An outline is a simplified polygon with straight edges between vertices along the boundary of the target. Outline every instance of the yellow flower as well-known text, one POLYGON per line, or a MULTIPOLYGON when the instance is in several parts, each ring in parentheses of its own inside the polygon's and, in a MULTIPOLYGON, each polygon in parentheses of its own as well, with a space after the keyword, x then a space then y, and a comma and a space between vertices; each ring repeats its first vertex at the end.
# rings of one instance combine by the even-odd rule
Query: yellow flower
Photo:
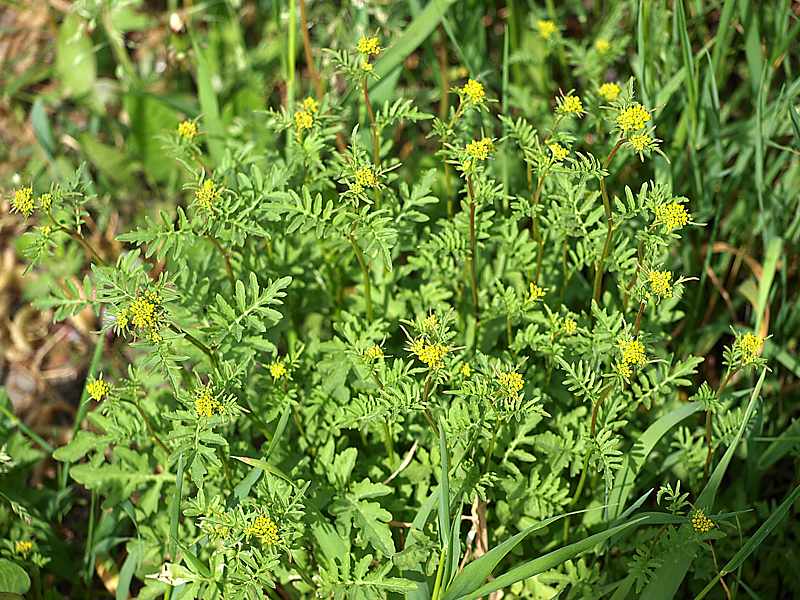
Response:
POLYGON ((92 400, 99 402, 106 398, 110 392, 110 387, 108 383, 103 380, 102 375, 99 379, 95 379, 89 382, 86 386, 87 393, 92 400))
POLYGON ((575 320, 570 317, 565 317, 563 323, 563 330, 566 335, 574 335, 577 331, 577 324, 575 320))
POLYGON ((214 399, 210 386, 205 386, 196 390, 194 403, 196 414, 201 417, 207 418, 212 417, 216 408, 217 410, 220 406, 219 402, 214 399))
POLYGON ((251 525, 246 528, 245 533, 249 536, 257 537, 263 545, 274 545, 279 541, 278 528, 275 522, 270 518, 266 516, 258 516, 251 525))
POLYGON ((516 395, 521 391, 524 386, 524 381, 521 374, 515 371, 507 371, 499 374, 497 379, 500 386, 507 393, 516 395))
POLYGON ((615 101, 621 93, 621 87, 616 83, 612 82, 608 82, 601 85, 598 91, 601 96, 608 101, 611 102, 615 101))
POLYGON ((409 351, 414 354, 419 356, 425 346, 424 342, 422 338, 415 338, 409 345, 409 351))
POLYGON ((373 345, 365 351, 365 356, 368 360, 373 361, 378 359, 383 358, 384 354, 382 348, 377 345, 373 345))
POLYGON ((470 363, 465 363, 461 366, 460 370, 460 374, 465 377, 470 377, 471 373, 471 368, 469 364, 470 363))
POLYGON ((15 543, 15 552, 23 557, 27 557, 28 553, 29 555, 33 549, 33 542, 29 540, 20 540, 15 543))
POLYGON ((557 27, 555 23, 551 20, 545 20, 541 19, 537 21, 537 27, 539 34, 544 40, 548 40, 553 34, 557 32, 557 27))
POLYGON ((356 48, 359 53, 365 56, 375 56, 379 55, 382 49, 380 46, 380 40, 376 37, 370 37, 362 36, 359 40, 356 48))
POLYGON ((760 354, 765 339, 749 332, 737 340, 736 344, 738 345, 742 358, 742 362, 746 365, 754 362, 760 354))
POLYGON ((529 285, 529 289, 530 293, 529 299, 532 303, 540 300, 545 296, 546 290, 532 281, 529 285))
POLYGON ((679 229, 686 225, 689 220, 689 214, 683 205, 677 202, 672 203, 655 207, 656 222, 663 224, 668 231, 679 229))
POLYGON ((313 118, 312 113, 306 110, 296 111, 294 115, 295 129, 298 134, 305 130, 311 129, 313 125, 313 118))
POLYGON ((468 100, 471 104, 481 104, 485 98, 485 91, 483 85, 479 82, 473 79, 469 79, 467 83, 461 88, 461 92, 468 100))
POLYGON ((701 534, 705 534, 715 527, 714 522, 708 517, 707 517, 702 509, 696 509, 692 515, 690 521, 694 531, 701 534))
POLYGON ((487 160, 494 149, 493 140, 490 138, 485 137, 480 140, 474 140, 467 144, 466 149, 465 148, 467 154, 474 159, 482 161, 487 160))
POLYGON ((425 345, 418 354, 420 361, 426 364, 430 368, 437 368, 442 365, 442 361, 449 351, 447 347, 439 344, 425 345))
POLYGON ((153 328, 156 324, 156 305, 142 297, 137 297, 131 304, 128 309, 130 317, 130 321, 135 327, 142 328, 153 328))
POLYGON ((553 157, 556 162, 560 162, 564 160, 568 156, 569 152, 566 148, 557 143, 552 143, 548 145, 553 157))
POLYGON ((11 212, 18 212, 22 214, 27 218, 30 217, 34 210, 34 202, 31 187, 24 187, 16 190, 15 189, 11 212))
POLYGON ((123 331, 128 328, 129 322, 129 315, 127 309, 122 309, 115 317, 116 326, 118 330, 123 331))
POLYGON ((610 48, 610 42, 603 38, 598 38, 594 44, 595 49, 601 54, 605 54, 610 48))
POLYGON ((48 193, 44 193, 39 198, 39 204, 42 210, 48 211, 52 204, 52 194, 48 193))
POLYGON ((630 367, 627 363, 621 362, 615 364, 614 367, 618 374, 625 380, 629 380, 632 375, 632 371, 630 367))
POLYGON ((202 184, 195 192, 195 203, 206 210, 210 210, 213 206, 221 197, 221 190, 212 179, 206 179, 202 184))
POLYGON ((640 103, 635 103, 620 112, 616 120, 617 126, 624 132, 640 130, 644 128, 647 122, 651 120, 651 115, 640 103))
POLYGON ((557 109, 560 114, 569 115, 575 115, 579 117, 584 113, 583 109, 582 102, 579 96, 570 94, 560 99, 558 109, 557 109))
POLYGON ((620 339, 618 343, 622 356, 622 363, 629 366, 631 365, 641 367, 646 364, 645 346, 638 340, 634 339, 620 339))
POLYGON ((438 317, 434 314, 430 314, 423 322, 422 327, 424 331, 429 332, 433 331, 438 325, 438 317))
POLYGON ((279 361, 273 361, 269 366, 270 373, 275 381, 287 375, 287 370, 283 363, 279 361))
POLYGON ((318 102, 312 97, 306 97, 303 102, 303 106, 304 110, 308 112, 313 114, 318 112, 318 102))
POLYGON ((198 131, 197 125, 194 121, 186 120, 179 124, 177 129, 179 137, 186 140, 191 140, 197 135, 198 131))
POLYGON ((355 173, 355 185, 357 189, 366 188, 377 188, 379 184, 377 176, 371 167, 366 166, 358 169, 355 173))
POLYGON ((372 72, 374 69, 374 65, 366 60, 362 62, 361 67, 362 70, 368 73, 372 72))
POLYGON ((658 296, 665 298, 672 296, 672 288, 671 284, 672 274, 670 271, 649 271, 649 281, 651 289, 658 296))
POLYGON ((648 134, 644 133, 631 136, 628 140, 634 149, 637 153, 641 153, 646 150, 648 150, 655 146, 655 140, 648 134))

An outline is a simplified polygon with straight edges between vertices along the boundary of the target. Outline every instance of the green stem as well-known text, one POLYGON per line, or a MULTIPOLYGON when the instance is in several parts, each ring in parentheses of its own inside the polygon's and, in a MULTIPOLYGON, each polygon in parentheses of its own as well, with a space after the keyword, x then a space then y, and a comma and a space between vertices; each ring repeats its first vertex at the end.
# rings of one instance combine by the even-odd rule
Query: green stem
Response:
MULTIPOLYGON (((437 570, 433 592, 431 596, 431 600, 440 600, 441 591, 445 560, 447 552, 446 547, 442 547, 440 554, 439 563, 437 570)), ((446 538, 449 532, 442 532, 442 539, 446 538)))
POLYGON ((388 420, 383 420, 384 442, 385 446, 390 462, 393 466, 396 461, 396 456, 390 425, 388 420))
MULTIPOLYGON (((614 224, 612 211, 606 187, 605 177, 600 178, 600 186, 603 204, 607 225, 607 232, 602 252, 596 266, 594 282, 593 298, 595 302, 599 304, 602 291, 602 283, 605 265, 606 260, 610 251, 612 241, 614 224)), ((620 139, 609 154, 603 166, 606 170, 624 141, 620 139)))
POLYGON ((191 343, 200 350, 208 357, 212 364, 217 369, 221 368, 218 361, 211 349, 202 342, 176 324, 170 322, 169 327, 172 331, 181 335, 187 339, 191 343))
POLYGON ((11 425, 17 427, 26 435, 44 450, 51 455, 55 449, 45 440, 31 429, 6 406, 4 404, 0 404, 0 412, 11 421, 11 425))
POLYGON ((534 281, 538 283, 540 277, 543 254, 543 241, 539 227, 538 212, 538 207, 546 173, 545 173, 538 178, 536 189, 531 200, 532 208, 531 232, 533 240, 537 243, 537 263, 534 281))
POLYGON ((471 177, 467 175, 467 183, 469 198, 469 226, 470 248, 470 275, 472 291, 472 299, 476 321, 480 321, 480 314, 478 288, 477 269, 477 249, 475 223, 475 214, 476 210, 474 189, 471 177))
POLYGON ((135 399, 132 403, 142 417, 143 421, 148 432, 155 443, 169 456, 170 452, 168 448, 156 433, 148 416, 142 408, 137 399, 135 399))
POLYGON ((233 271, 229 253, 226 250, 216 238, 211 235, 207 235, 206 238, 212 243, 222 256, 224 260, 227 275, 232 287, 235 288, 236 280, 233 271))
POLYGON ((365 76, 362 81, 362 86, 363 96, 369 120, 373 145, 373 161, 376 167, 380 167, 380 141, 375 116, 369 96, 368 81, 367 77, 365 76))
POLYGON ((612 385, 608 384, 605 388, 598 399, 595 403, 593 407, 591 418, 591 423, 590 427, 591 435, 594 437, 596 430, 596 425, 599 409, 603 403, 610 392, 612 385))
POLYGON ((351 235, 349 240, 353 249, 363 275, 367 319, 370 324, 373 320, 373 313, 371 293, 371 287, 369 273, 369 269, 362 251, 351 235))
POLYGON ((486 454, 482 471, 482 475, 485 475, 488 471, 491 463, 491 459, 500 427, 499 422, 494 428, 492 437, 486 454))
MULTIPOLYGON (((707 446, 707 454, 704 469, 704 476, 707 478, 709 474, 713 456, 712 438, 713 428, 713 415, 710 409, 706 411, 705 426, 705 439, 707 446)), ((716 398, 720 399, 724 390, 732 378, 738 370, 732 371, 728 371, 721 382, 716 394, 716 398)))

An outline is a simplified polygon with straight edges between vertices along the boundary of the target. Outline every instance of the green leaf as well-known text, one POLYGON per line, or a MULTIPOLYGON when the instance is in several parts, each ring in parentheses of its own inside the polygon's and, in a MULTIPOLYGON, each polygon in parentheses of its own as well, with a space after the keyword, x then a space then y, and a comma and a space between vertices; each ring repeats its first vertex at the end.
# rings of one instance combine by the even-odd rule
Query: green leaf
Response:
POLYGON ((108 465, 99 467, 89 464, 80 464, 72 468, 70 473, 73 479, 88 489, 96 489, 107 483, 119 483, 129 485, 138 485, 142 483, 153 481, 174 481, 175 477, 169 473, 141 473, 125 469, 118 465, 108 465))
POLYGON ((107 445, 110 439, 108 436, 100 436, 92 432, 81 430, 75 436, 68 444, 59 448, 53 453, 53 457, 57 460, 63 462, 75 462, 87 454, 90 450, 107 445))
POLYGON ((12 561, 5 559, 0 559, 0 592, 4 593, 19 594, 24 594, 28 592, 31 583, 28 575, 24 569, 12 561))
POLYGON ((292 482, 285 473, 284 473, 278 468, 262 460, 250 457, 236 456, 231 457, 251 466, 256 467, 262 470, 278 477, 292 484, 292 482))
POLYGON ((42 98, 37 97, 31 110, 30 117, 35 136, 49 158, 52 158, 56 150, 56 145, 42 98))
POLYGON ((597 534, 588 537, 580 541, 558 549, 539 557, 526 562, 497 577, 492 581, 469 593, 453 598, 453 600, 475 600, 481 597, 548 570, 556 567, 566 561, 572 559, 581 553, 591 549, 596 545, 625 530, 648 521, 647 517, 643 516, 597 534))
POLYGON ((57 40, 56 55, 56 72, 60 81, 62 93, 65 97, 72 97, 81 96, 90 92, 94 85, 96 78, 96 60, 92 41, 88 31, 86 22, 78 16, 77 12, 69 12, 60 26, 57 40))
POLYGON ((207 135, 207 144, 211 155, 215 163, 220 163, 224 150, 224 130, 220 116, 218 100, 212 81, 213 75, 210 63, 205 54, 193 39, 193 46, 197 62, 196 73, 196 78, 203 125, 207 135))

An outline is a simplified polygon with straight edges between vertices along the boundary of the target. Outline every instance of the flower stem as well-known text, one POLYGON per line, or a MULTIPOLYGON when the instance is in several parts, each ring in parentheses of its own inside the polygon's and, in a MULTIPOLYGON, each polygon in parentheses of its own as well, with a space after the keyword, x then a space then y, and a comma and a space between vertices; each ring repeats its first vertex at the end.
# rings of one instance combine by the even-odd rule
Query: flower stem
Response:
POLYGON ((605 388, 598 399, 595 403, 593 407, 591 418, 590 428, 591 434, 594 437, 596 430, 596 426, 599 409, 602 405, 609 394, 612 386, 609 383, 605 388))
POLYGON ((370 323, 373 321, 373 311, 371 295, 371 287, 369 273, 369 269, 363 254, 357 243, 351 236, 349 240, 352 246, 363 275, 365 298, 367 318, 370 323))
POLYGON ((230 255, 217 239, 211 235, 207 235, 206 238, 212 243, 222 256, 224 260, 227 275, 232 287, 235 288, 236 280, 234 275, 230 258, 230 255))
MULTIPOLYGON (((712 437, 713 429, 712 424, 713 414, 711 410, 706 410, 705 427, 705 439, 707 447, 707 454, 704 469, 704 476, 707 478, 709 474, 713 456, 712 437)), ((733 376, 738 371, 731 371, 729 370, 721 382, 716 394, 717 399, 721 398, 721 395, 733 376)))
POLYGON ((499 424, 493 428, 493 434, 489 445, 486 454, 482 471, 482 475, 486 474, 488 471, 491 463, 491 459, 495 445, 498 432, 500 428, 499 424))
POLYGON ((477 249, 475 225, 475 214, 476 210, 474 189, 471 177, 467 175, 467 183, 469 198, 469 226, 470 248, 470 275, 472 291, 472 299, 476 321, 480 321, 480 314, 478 292, 477 267, 477 249))
POLYGON ((299 0, 300 16, 300 21, 304 50, 308 70, 311 77, 318 100, 321 101, 324 93, 323 85, 318 71, 313 58, 312 49, 308 28, 305 0, 299 0))
MULTIPOLYGON (((600 187, 605 215, 607 224, 607 232, 602 252, 596 266, 594 282, 593 300, 599 304, 600 299, 602 292, 602 283, 605 265, 606 260, 610 251, 612 241, 614 224, 612 211, 606 187, 605 177, 600 178, 600 187)), ((606 158, 603 167, 607 169, 613 158, 621 146, 623 141, 620 139, 606 158)))
POLYGON ((538 212, 538 207, 546 173, 538 177, 537 186, 532 197, 532 211, 531 232, 533 240, 537 243, 538 248, 537 253, 537 263, 534 281, 538 283, 541 273, 541 269, 543 254, 543 241, 539 227, 538 212))

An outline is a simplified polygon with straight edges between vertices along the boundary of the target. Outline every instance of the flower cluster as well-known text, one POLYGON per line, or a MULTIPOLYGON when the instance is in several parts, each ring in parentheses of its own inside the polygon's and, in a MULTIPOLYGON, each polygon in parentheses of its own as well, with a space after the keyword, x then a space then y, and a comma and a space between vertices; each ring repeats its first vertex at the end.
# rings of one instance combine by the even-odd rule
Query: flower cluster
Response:
POLYGON ((382 50, 380 44, 380 40, 376 37, 370 37, 362 36, 357 43, 356 50, 363 58, 361 65, 361 69, 366 73, 370 73, 374 70, 374 66, 371 60, 378 56, 382 50))
POLYGON ((715 523, 706 515, 702 509, 696 509, 693 513, 690 519, 691 525, 693 529, 696 533, 705 534, 715 527, 715 523))
POLYGON ((549 40, 553 34, 558 31, 556 24, 551 20, 541 19, 537 21, 537 29, 541 38, 545 40, 549 40))
POLYGON ((619 96, 621 92, 621 87, 616 83, 612 82, 608 82, 601 85, 598 91, 599 95, 607 101, 612 102, 616 100, 619 96))
POLYGON ((536 283, 532 282, 529 285, 529 300, 532 302, 536 302, 541 300, 545 295, 547 290, 539 286, 536 283))
POLYGON ((295 129, 298 134, 301 134, 304 130, 308 130, 312 128, 314 121, 312 113, 306 110, 302 110, 295 112, 294 117, 295 125, 295 129))
POLYGON ((123 334, 132 329, 139 334, 144 333, 151 342, 159 342, 161 338, 158 332, 162 319, 161 297, 154 291, 148 291, 143 294, 138 295, 127 306, 123 308, 115 315, 116 329, 123 334))
POLYGON ((485 99, 485 91, 483 85, 479 82, 473 79, 469 79, 465 85, 459 90, 460 95, 465 98, 468 104, 477 105, 482 103, 485 99))
POLYGON ((488 159, 494 149, 494 144, 492 138, 485 137, 480 140, 473 140, 466 145, 465 151, 467 155, 476 160, 483 161, 488 159))
POLYGON ((643 367, 646 363, 646 354, 644 345, 639 340, 623 338, 617 341, 620 352, 620 360, 616 365, 616 369, 618 373, 623 379, 628 380, 632 374, 632 368, 636 368, 643 367))
POLYGON ((14 547, 15 553, 23 557, 27 557, 31 553, 33 549, 33 542, 29 540, 20 540, 16 542, 14 547))
POLYGON ((577 322, 573 318, 569 317, 565 317, 563 321, 563 330, 566 335, 574 335, 577 331, 577 322))
POLYGON ((462 376, 466 378, 469 378, 472 372, 470 365, 470 364, 465 362, 461 367, 459 371, 462 376))
POLYGON ((656 223, 664 226, 667 231, 672 231, 681 228, 689 222, 689 213, 683 205, 677 202, 661 205, 655 208, 656 223))
POLYGON ((211 210, 221 197, 222 189, 211 179, 205 179, 201 185, 196 189, 194 199, 196 205, 205 210, 211 210))
POLYGON ((640 156, 644 153, 657 148, 657 140, 647 133, 642 133, 631 136, 628 141, 633 148, 640 156))
POLYGON ((595 41, 594 46, 595 50, 600 54, 606 54, 610 50, 611 46, 610 42, 604 38, 599 38, 595 41))
POLYGON ((277 524, 270 517, 266 516, 260 515, 245 530, 246 535, 258 538, 262 545, 268 546, 277 544, 279 540, 278 529, 277 524))
POLYGON ((510 396, 517 396, 524 386, 524 380, 521 374, 514 370, 510 371, 505 371, 498 374, 497 381, 502 391, 510 396))
POLYGON ((214 396, 210 385, 198 387, 194 394, 194 406, 196 414, 200 417, 208 418, 213 416, 216 413, 221 413, 223 406, 214 396))
POLYGON ((562 115, 573 115, 579 117, 583 115, 585 111, 584 111, 582 102, 579 96, 574 95, 571 93, 557 99, 557 112, 562 115))
POLYGON ((34 201, 31 187, 24 187, 15 190, 11 205, 12 212, 18 212, 27 218, 30 217, 34 210, 34 201))
POLYGON ((198 128, 196 122, 190 120, 186 120, 179 123, 177 130, 178 135, 181 139, 189 141, 193 140, 197 136, 198 132, 198 128))
POLYGON ((750 332, 748 332, 736 340, 735 345, 741 356, 742 363, 745 365, 753 364, 759 356, 765 339, 750 332))
POLYGON ((416 353, 420 361, 426 364, 429 368, 436 369, 442 367, 444 358, 449 352, 449 348, 441 344, 429 344, 424 346, 416 353))
POLYGON ((373 361, 378 360, 384 357, 384 353, 382 349, 379 345, 374 345, 367 349, 364 355, 368 361, 373 361))
POLYGON ((638 131, 645 128, 647 122, 651 120, 651 115, 640 103, 634 103, 623 110, 617 115, 616 122, 618 127, 624 133, 631 131, 638 131))
POLYGON ((667 298, 672 296, 672 287, 671 283, 672 275, 671 271, 650 271, 648 276, 650 287, 653 293, 662 298, 667 298))
POLYGON ((100 402, 108 396, 111 390, 110 385, 101 377, 88 382, 86 386, 86 390, 89 397, 96 402, 100 402))
POLYGON ((365 166, 355 170, 355 183, 352 190, 359 192, 366 188, 373 189, 379 187, 379 180, 374 170, 370 166, 365 166))
POLYGON ((568 156, 569 152, 568 150, 556 142, 548 144, 548 148, 550 149, 552 157, 555 162, 561 162, 568 156))
POLYGON ((284 364, 280 361, 273 361, 269 366, 270 373, 274 380, 278 380, 287 375, 287 370, 284 364))

